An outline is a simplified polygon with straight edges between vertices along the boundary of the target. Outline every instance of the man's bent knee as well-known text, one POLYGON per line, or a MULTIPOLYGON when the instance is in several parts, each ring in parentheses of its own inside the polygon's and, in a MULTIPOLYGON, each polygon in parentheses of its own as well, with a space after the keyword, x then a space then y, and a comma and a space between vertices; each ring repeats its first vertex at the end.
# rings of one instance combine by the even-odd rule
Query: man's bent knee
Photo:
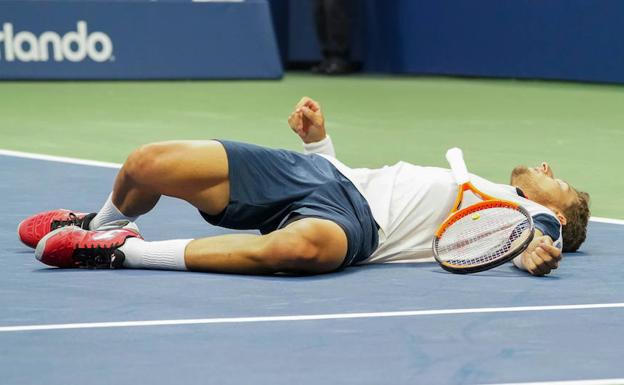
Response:
POLYGON ((161 157, 167 152, 175 150, 176 145, 171 142, 157 142, 143 145, 133 151, 128 157, 121 170, 131 179, 140 184, 145 184, 157 177, 162 171, 163 166, 161 157))
POLYGON ((319 247, 310 242, 298 234, 285 231, 279 231, 269 235, 269 241, 265 250, 269 261, 274 267, 276 271, 289 272, 307 271, 315 268, 320 262, 319 247))
POLYGON ((346 255, 347 244, 345 232, 337 225, 328 221, 316 219, 305 219, 296 222, 285 228, 268 235, 268 240, 265 251, 267 259, 274 269, 279 272, 313 274, 325 273, 337 270, 341 265, 346 255))

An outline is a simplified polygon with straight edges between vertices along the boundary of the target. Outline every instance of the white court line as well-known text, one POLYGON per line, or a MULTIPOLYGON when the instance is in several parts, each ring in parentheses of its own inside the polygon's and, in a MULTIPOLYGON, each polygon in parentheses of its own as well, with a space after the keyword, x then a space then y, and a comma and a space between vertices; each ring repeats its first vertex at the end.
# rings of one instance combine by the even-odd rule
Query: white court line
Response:
POLYGON ((535 382, 515 383, 493 384, 486 384, 489 385, 624 385, 624 378, 617 379, 604 379, 586 380, 564 381, 555 381, 535 382))
POLYGON ((599 217, 592 216, 590 219, 591 221, 595 222, 613 224, 624 225, 624 220, 618 219, 609 218, 599 217))
POLYGON ((491 313, 528 312, 536 312, 566 310, 607 309, 616 308, 624 308, 624 303, 606 303, 600 304, 559 305, 541 306, 507 307, 450 309, 403 311, 359 313, 346 313, 307 315, 275 316, 240 317, 193 319, 159 320, 78 323, 6 326, 0 327, 0 332, 11 332, 32 331, 74 329, 110 328, 149 326, 196 325, 203 324, 230 324, 270 322, 303 321, 331 320, 350 319, 377 318, 406 317, 440 315, 491 313))
POLYGON ((39 160, 72 164, 98 167, 111 168, 120 168, 122 164, 114 163, 83 159, 57 156, 25 152, 2 149, 0 149, 0 155, 39 160))
MULTIPOLYGON (((76 158, 49 155, 1 149, 0 150, 0 155, 47 161, 81 165, 97 167, 112 168, 119 169, 122 165, 118 163, 105 162, 99 161, 76 158)), ((624 225, 624 220, 618 219, 599 217, 591 217, 590 220, 594 222, 624 225)))

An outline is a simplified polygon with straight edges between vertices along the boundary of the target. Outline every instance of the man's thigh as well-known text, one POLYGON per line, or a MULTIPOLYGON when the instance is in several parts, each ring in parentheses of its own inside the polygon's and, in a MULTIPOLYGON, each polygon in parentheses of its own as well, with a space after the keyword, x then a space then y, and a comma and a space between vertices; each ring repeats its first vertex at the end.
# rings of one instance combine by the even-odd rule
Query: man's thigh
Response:
POLYGON ((142 183, 150 185, 165 195, 177 197, 185 200, 204 212, 215 215, 223 211, 229 201, 230 190, 228 175, 228 160, 226 152, 222 144, 217 141, 211 140, 207 141, 170 141, 148 144, 137 151, 143 160, 142 164, 147 177, 142 183))

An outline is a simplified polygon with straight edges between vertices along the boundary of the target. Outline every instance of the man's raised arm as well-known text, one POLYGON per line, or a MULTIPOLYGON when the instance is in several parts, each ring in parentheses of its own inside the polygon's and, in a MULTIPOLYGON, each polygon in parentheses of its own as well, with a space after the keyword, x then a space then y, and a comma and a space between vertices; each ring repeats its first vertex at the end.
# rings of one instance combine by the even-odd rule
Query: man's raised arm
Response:
POLYGON ((333 144, 330 137, 326 133, 324 122, 324 117, 319 103, 308 97, 303 97, 297 104, 293 113, 289 116, 288 121, 290 127, 302 140, 304 144, 304 151, 306 154, 310 153, 323 154, 335 157, 335 152, 333 144))

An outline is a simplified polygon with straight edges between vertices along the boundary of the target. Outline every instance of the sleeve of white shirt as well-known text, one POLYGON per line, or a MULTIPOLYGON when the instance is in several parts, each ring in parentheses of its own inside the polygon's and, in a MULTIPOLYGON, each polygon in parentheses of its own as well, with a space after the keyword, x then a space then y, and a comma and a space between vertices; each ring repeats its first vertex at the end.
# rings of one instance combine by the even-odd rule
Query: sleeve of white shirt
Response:
POLYGON ((304 154, 321 154, 330 156, 335 158, 335 152, 333 144, 331 138, 328 134, 323 140, 316 142, 306 144, 306 143, 303 144, 304 148, 304 154))

